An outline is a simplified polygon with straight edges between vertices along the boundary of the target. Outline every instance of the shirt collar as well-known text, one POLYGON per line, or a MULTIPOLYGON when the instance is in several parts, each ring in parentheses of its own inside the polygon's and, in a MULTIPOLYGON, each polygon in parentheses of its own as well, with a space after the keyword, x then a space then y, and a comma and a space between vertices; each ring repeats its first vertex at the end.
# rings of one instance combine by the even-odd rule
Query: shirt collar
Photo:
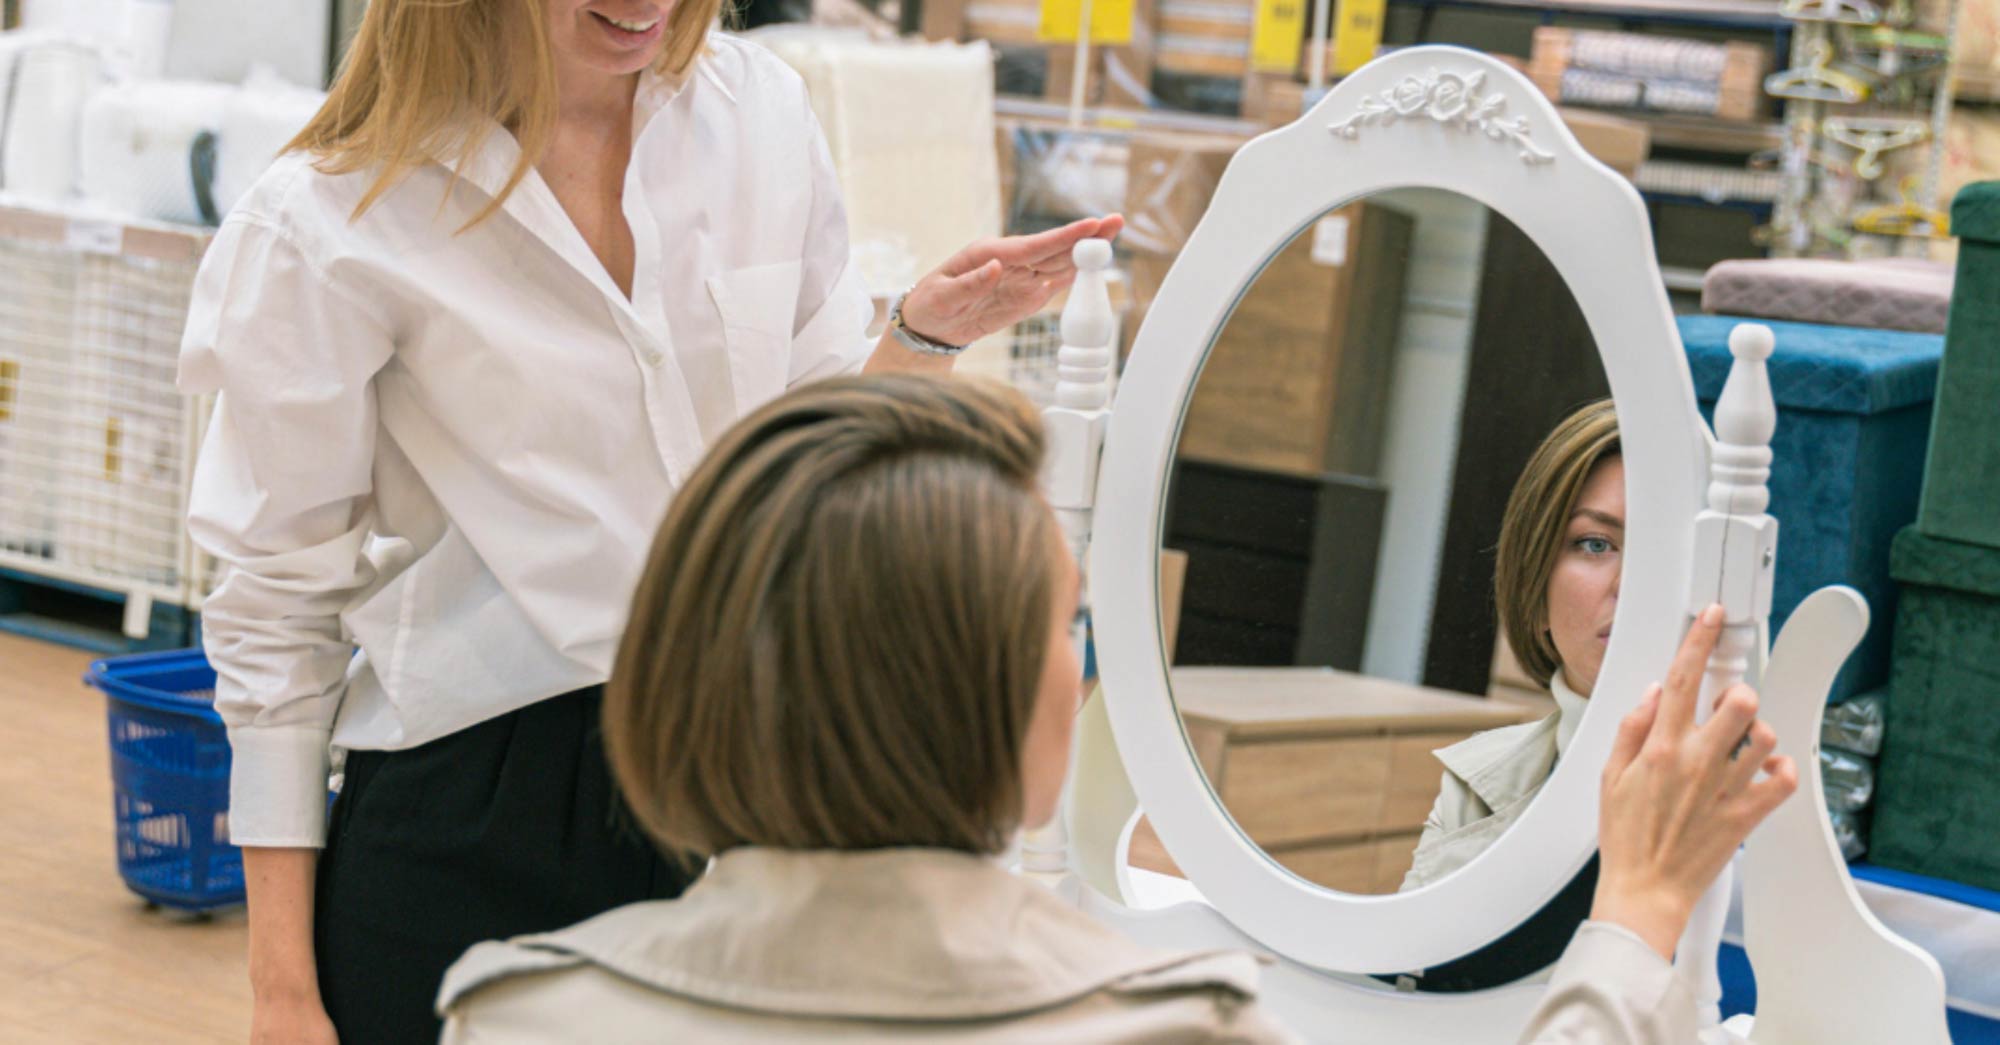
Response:
MULTIPOLYGON (((520 158, 520 145, 511 132, 490 117, 479 117, 487 133, 477 148, 461 158, 453 143, 448 143, 431 151, 432 160, 449 169, 455 169, 465 181, 491 197, 497 197, 505 186, 520 158)), ((702 80, 733 107, 739 102, 717 69, 714 50, 706 47, 696 58, 691 68, 680 77, 670 77, 650 68, 642 72, 634 94, 634 145, 655 117, 683 94, 696 79, 702 80)))

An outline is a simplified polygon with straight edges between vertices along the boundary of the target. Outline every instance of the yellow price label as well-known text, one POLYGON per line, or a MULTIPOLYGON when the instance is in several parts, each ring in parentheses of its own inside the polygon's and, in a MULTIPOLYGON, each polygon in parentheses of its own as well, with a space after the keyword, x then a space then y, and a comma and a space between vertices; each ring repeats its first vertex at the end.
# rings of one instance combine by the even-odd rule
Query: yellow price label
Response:
POLYGON ((1251 58, 1254 69, 1260 72, 1292 72, 1298 68, 1301 44, 1304 39, 1309 0, 1259 0, 1254 16, 1251 58))
POLYGON ((1084 14, 1084 3, 1089 3, 1090 41, 1095 46, 1123 46, 1132 43, 1135 12, 1135 0, 1041 0, 1038 40, 1048 43, 1075 43, 1084 14))
POLYGON ((1333 43, 1333 74, 1340 77, 1350 74, 1374 58, 1381 43, 1386 12, 1386 0, 1339 0, 1333 43))

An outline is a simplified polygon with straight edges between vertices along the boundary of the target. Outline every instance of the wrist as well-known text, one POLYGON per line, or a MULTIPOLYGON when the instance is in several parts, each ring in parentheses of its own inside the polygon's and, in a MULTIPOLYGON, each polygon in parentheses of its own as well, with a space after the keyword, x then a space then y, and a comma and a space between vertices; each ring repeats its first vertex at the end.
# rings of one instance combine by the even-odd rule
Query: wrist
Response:
POLYGON ((252 975, 252 995, 255 1002, 264 1005, 288 1006, 295 1005, 319 1005, 321 1001, 315 977, 260 977, 252 975))
POLYGON ((1590 918, 1619 925, 1631 931, 1665 959, 1671 961, 1692 911, 1692 902, 1681 899, 1670 890, 1626 887, 1618 883, 1599 883, 1590 918))
POLYGON ((891 311, 888 332, 898 344, 911 351, 925 355, 940 356, 954 356, 962 352, 966 346, 933 334, 940 324, 910 308, 909 300, 916 288, 897 299, 891 311))

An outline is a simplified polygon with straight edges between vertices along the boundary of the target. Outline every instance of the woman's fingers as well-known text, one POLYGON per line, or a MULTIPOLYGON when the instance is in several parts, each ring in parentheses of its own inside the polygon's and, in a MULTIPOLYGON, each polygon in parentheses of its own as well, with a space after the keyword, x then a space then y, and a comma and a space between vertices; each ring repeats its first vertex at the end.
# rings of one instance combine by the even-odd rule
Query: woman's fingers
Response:
POLYGON ((1651 731, 1656 720, 1661 689, 1657 682, 1646 691, 1638 705, 1621 720, 1613 748, 1604 768, 1604 779, 1608 783, 1617 779, 1638 755, 1651 731))
POLYGON ((1058 228, 1027 236, 1008 237, 992 243, 992 256, 1011 266, 1019 266, 1046 273, 1055 272, 1074 266, 1070 253, 1077 242, 1096 235, 1102 223, 1101 219, 1090 218, 1079 220, 1058 228))
POLYGON ((1664 681, 1659 713, 1660 723, 1656 731, 1671 739, 1680 737, 1692 728, 1700 684, 1719 636, 1723 619, 1721 605, 1711 605, 1692 623, 1664 681))
POLYGON ((1739 683, 1728 688, 1717 698, 1713 714, 1698 730, 1692 739, 1700 756, 1718 765, 1732 757, 1756 720, 1759 704, 1758 694, 1748 686, 1739 683))
POLYGON ((1040 276, 1052 277, 1075 271, 1072 253, 1077 242, 1089 238, 1114 239, 1125 226, 1122 216, 1113 214, 1109 217, 1080 219, 1058 228, 1031 235, 1008 237, 974 243, 955 255, 944 266, 946 273, 954 274, 965 272, 991 260, 997 260, 1008 267, 1028 270, 1040 276))
POLYGON ((1741 800, 1745 805, 1750 827, 1754 827, 1795 792, 1798 785, 1798 772, 1796 764, 1789 756, 1775 755, 1767 758, 1762 764, 1764 775, 1744 788, 1741 800))
POLYGON ((999 283, 1005 272, 1005 267, 998 260, 992 260, 961 275, 949 279, 946 283, 947 304, 958 307, 965 307, 985 296, 999 283))
POLYGON ((1760 720, 1754 723, 1742 740, 1742 748, 1736 751, 1728 765, 1722 789, 1723 795, 1732 795, 1747 788, 1775 751, 1777 740, 1775 732, 1769 724, 1760 720))

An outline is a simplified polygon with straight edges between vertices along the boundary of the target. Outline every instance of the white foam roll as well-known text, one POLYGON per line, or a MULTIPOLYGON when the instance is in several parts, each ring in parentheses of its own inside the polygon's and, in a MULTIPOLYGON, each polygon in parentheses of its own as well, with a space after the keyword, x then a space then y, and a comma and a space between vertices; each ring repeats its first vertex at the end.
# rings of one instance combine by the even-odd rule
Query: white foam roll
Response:
POLYGON ((225 105, 236 89, 226 84, 137 80, 100 88, 85 106, 80 133, 81 189, 85 198, 112 210, 144 219, 194 224, 202 221, 190 165, 190 153, 199 134, 218 130, 225 105))
POLYGON ((10 194, 57 202, 73 196, 77 187, 79 119, 84 105, 101 78, 101 63, 95 50, 71 43, 53 42, 35 45, 16 57, 0 180, 10 194))
POLYGON ((122 42, 127 74, 155 80, 164 75, 173 26, 174 0, 123 0, 122 8, 124 33, 122 42))
POLYGON ((259 68, 251 72, 242 89, 233 93, 224 104, 218 138, 214 198, 218 213, 226 213, 260 176, 283 147, 311 120, 325 100, 324 93, 292 85, 267 69, 259 68))
POLYGON ((17 58, 33 45, 43 42, 46 38, 43 34, 24 30, 0 32, 0 143, 3 143, 10 109, 10 96, 13 80, 13 71, 17 58))

